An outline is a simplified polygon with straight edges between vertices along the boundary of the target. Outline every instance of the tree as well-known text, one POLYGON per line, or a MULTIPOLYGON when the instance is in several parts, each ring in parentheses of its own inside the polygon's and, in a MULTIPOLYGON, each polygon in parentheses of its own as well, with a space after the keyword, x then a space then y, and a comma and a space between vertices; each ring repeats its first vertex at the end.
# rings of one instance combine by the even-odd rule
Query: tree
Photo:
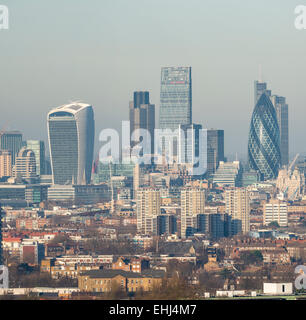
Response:
POLYGON ((232 277, 232 271, 228 270, 230 269, 224 268, 220 273, 221 277, 226 280, 227 279, 231 279, 232 277))
POLYGON ((280 227, 277 221, 272 221, 271 224, 270 222, 268 226, 274 229, 275 228, 280 228, 280 227))
POLYGON ((240 260, 244 265, 261 264, 263 261, 263 257, 262 253, 258 250, 253 250, 255 251, 245 251, 240 254, 240 260))

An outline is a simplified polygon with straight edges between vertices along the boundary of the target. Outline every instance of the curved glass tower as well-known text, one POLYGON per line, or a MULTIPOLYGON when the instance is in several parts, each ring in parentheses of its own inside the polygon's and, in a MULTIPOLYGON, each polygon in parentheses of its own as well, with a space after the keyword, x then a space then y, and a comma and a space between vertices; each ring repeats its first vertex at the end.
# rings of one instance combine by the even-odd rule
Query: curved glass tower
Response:
POLYGON ((68 184, 90 184, 93 159, 94 143, 94 115, 92 106, 81 103, 73 103, 68 105, 64 105, 54 109, 49 112, 47 117, 48 125, 48 135, 53 184, 57 184, 61 185, 68 184))
POLYGON ((270 99, 264 92, 259 99, 254 109, 252 116, 250 127, 248 145, 248 156, 250 168, 259 172, 263 180, 275 179, 277 176, 281 161, 280 144, 280 135, 276 112, 270 99))

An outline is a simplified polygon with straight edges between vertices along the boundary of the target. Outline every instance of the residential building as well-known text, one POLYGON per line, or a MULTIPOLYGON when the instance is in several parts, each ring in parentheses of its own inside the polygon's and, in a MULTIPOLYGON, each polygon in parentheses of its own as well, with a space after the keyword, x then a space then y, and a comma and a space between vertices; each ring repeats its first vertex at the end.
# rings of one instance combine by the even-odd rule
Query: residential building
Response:
POLYGON ((12 175, 12 155, 10 151, 2 150, 0 150, 0 178, 5 177, 11 177, 12 175))
POLYGON ((143 234, 154 235, 158 234, 157 233, 157 216, 160 215, 160 202, 161 204, 160 192, 158 189, 148 188, 141 188, 137 190, 136 210, 137 220, 137 231, 143 234))
POLYGON ((99 270, 95 271, 91 271, 82 273, 78 278, 78 286, 81 292, 86 292, 107 293, 111 291, 118 286, 125 292, 131 293, 143 290, 144 292, 150 291, 154 288, 162 285, 162 281, 165 275, 164 271, 158 270, 146 270, 140 273, 130 272, 125 271, 121 270, 99 270))
POLYGON ((276 199, 272 199, 267 203, 265 203, 264 208, 264 225, 268 225, 273 222, 277 222, 279 226, 283 227, 287 227, 288 225, 288 207, 287 202, 281 201, 276 199))
POLYGON ((197 214, 204 214, 205 202, 205 190, 198 188, 186 188, 181 190, 181 238, 186 238, 193 235, 197 230, 197 214))
POLYGON ((225 197, 226 213, 231 216, 232 234, 236 234, 241 232, 245 234, 250 231, 250 210, 249 195, 249 191, 245 188, 232 188, 225 190, 225 197))

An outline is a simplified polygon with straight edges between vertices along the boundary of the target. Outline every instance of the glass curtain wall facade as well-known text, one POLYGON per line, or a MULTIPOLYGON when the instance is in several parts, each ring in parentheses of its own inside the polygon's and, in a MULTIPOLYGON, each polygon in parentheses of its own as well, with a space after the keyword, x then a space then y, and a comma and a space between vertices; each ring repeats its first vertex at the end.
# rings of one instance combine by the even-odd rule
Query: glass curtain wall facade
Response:
POLYGON ((192 92, 191 71, 191 67, 164 67, 161 71, 161 81, 160 102, 160 106, 159 129, 170 129, 174 130, 178 129, 179 125, 188 125, 192 123, 192 92))
POLYGON ((281 161, 281 165, 284 166, 284 165, 288 165, 289 161, 289 141, 288 108, 288 104, 286 104, 286 98, 278 96, 273 96, 272 95, 271 100, 275 108, 280 132, 280 141, 281 161))
POLYGON ((276 112, 274 107, 269 97, 266 93, 263 93, 256 105, 253 112, 250 126, 248 146, 248 154, 249 166, 250 168, 259 172, 262 180, 267 180, 274 179, 277 177, 281 162, 280 143, 280 135, 276 112))
POLYGON ((15 160, 18 153, 22 146, 22 133, 21 133, 17 131, 11 131, 9 132, 5 132, 1 135, 0 140, 0 150, 6 150, 11 152, 12 158, 12 165, 16 164, 15 163, 15 160))
POLYGON ((27 148, 33 151, 35 155, 36 165, 36 172, 38 175, 45 174, 45 146, 44 141, 34 140, 27 140, 26 144, 27 148))
POLYGON ((90 183, 93 159, 94 139, 94 116, 92 106, 81 103, 73 103, 73 104, 61 106, 49 112, 48 117, 48 134, 52 173, 53 184, 57 184, 61 185, 68 184, 77 184, 81 185, 90 183))

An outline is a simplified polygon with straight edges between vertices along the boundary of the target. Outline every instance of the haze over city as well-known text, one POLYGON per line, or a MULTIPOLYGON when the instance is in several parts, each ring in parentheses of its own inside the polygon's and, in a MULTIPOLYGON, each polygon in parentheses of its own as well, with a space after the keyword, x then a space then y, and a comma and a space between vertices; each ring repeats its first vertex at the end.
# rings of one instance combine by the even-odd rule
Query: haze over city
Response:
MULTIPOLYGON (((249 126, 254 105, 254 82, 259 76, 259 65, 262 65, 262 76, 272 93, 286 97, 289 108, 289 120, 290 154, 304 151, 305 117, 306 32, 295 30, 294 25, 294 8, 300 1, 258 1, 254 2, 232 1, 230 7, 227 1, 183 1, 177 0, 135 1, 90 1, 90 6, 87 2, 75 0, 44 2, 31 0, 23 3, 8 1, 1 1, 10 8, 10 29, 0 33, 1 53, 0 65, 1 111, 0 127, 7 126, 11 130, 16 129, 22 131, 26 139, 39 138, 47 141, 46 114, 53 108, 73 100, 79 100, 90 103, 94 107, 96 126, 96 136, 103 129, 108 127, 120 129, 122 120, 128 120, 128 106, 134 91, 149 90, 151 103, 156 105, 156 119, 158 123, 161 66, 192 66, 193 120, 208 128, 225 129, 225 154, 246 156, 249 126)), ((96 138, 96 150, 99 143, 96 138)))

